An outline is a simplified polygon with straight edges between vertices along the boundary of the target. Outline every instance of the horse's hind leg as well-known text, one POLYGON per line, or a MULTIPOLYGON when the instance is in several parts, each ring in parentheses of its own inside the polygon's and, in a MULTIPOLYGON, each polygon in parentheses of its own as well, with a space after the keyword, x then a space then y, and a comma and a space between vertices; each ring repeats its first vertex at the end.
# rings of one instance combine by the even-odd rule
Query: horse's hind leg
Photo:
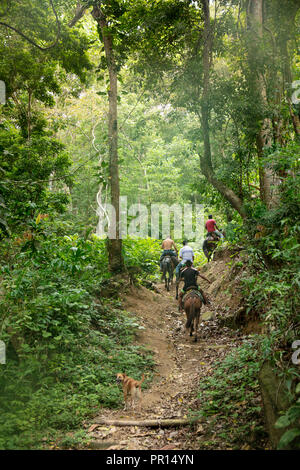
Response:
POLYGON ((196 324, 195 327, 195 331, 194 342, 197 342, 197 327, 198 325, 196 319, 194 320, 196 324))
POLYGON ((172 268, 171 263, 168 268, 168 291, 170 291, 170 282, 171 284, 173 283, 173 279, 172 268))
POLYGON ((161 282, 165 281, 163 282, 165 282, 165 288, 167 288, 167 284, 166 273, 165 266, 163 266, 163 272, 161 278, 161 282))
POLYGON ((195 335, 194 342, 197 342, 197 336, 199 324, 200 316, 200 310, 199 311, 196 315, 194 320, 195 324, 195 335))

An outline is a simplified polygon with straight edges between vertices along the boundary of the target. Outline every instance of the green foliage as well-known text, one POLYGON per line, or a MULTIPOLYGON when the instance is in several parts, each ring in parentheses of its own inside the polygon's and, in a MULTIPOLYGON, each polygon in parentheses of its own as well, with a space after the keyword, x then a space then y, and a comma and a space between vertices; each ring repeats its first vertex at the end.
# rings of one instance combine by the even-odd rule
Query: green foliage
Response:
MULTIPOLYGON (((251 239, 251 245, 248 249, 249 263, 253 275, 244 278, 245 292, 249 311, 254 308, 264 318, 266 323, 272 326, 272 335, 274 339, 277 335, 283 344, 288 344, 293 339, 296 332, 296 326, 299 320, 299 288, 300 282, 298 269, 300 260, 299 250, 300 244, 300 229, 299 210, 300 202, 297 193, 297 188, 299 184, 299 176, 295 172, 295 165, 298 159, 298 155, 295 150, 299 151, 299 145, 293 143, 289 148, 278 151, 277 172, 284 165, 285 171, 289 170, 293 173, 283 179, 280 191, 280 203, 272 210, 267 211, 260 206, 259 223, 264 230, 254 243, 251 239)), ((249 235, 254 237, 257 230, 256 225, 249 226, 249 235)))
POLYGON ((68 196, 63 190, 63 184, 71 181, 66 175, 71 163, 63 145, 41 130, 32 136, 30 141, 23 137, 10 121, 4 121, 0 126, 0 165, 2 173, 2 180, 0 188, 0 195, 5 202, 6 220, 7 225, 14 229, 26 228, 29 221, 37 211, 44 213, 57 211, 62 213, 68 201, 68 196), (49 181, 54 174, 56 191, 49 191, 49 181))
POLYGON ((143 278, 144 278, 150 275, 154 275, 157 271, 159 266, 158 262, 161 254, 161 242, 150 238, 142 239, 131 239, 128 237, 123 240, 123 244, 124 260, 126 267, 131 268, 133 267, 140 268, 143 278))
POLYGON ((278 421, 278 426, 282 428, 288 427, 279 444, 279 448, 283 448, 288 445, 297 445, 299 432, 299 405, 295 390, 296 384, 300 378, 299 372, 296 365, 291 364, 292 343, 299 338, 300 332, 299 328, 300 284, 299 270, 300 252, 299 187, 299 176, 297 172, 299 164, 299 144, 292 142, 286 147, 273 150, 265 159, 267 165, 271 165, 282 178, 279 194, 279 202, 276 207, 268 211, 261 205, 256 207, 255 216, 263 230, 258 232, 257 223, 249 227, 250 240, 247 247, 249 271, 242 280, 248 313, 259 317, 263 322, 267 333, 260 344, 263 356, 269 360, 280 375, 290 402, 290 406, 278 421), (253 241, 256 232, 260 236, 253 241))
MULTIPOLYGON (((6 104, 0 107, 0 169, 1 173, 0 196, 1 205, 0 220, 1 234, 25 228, 28 220, 38 212, 63 212, 68 201, 66 185, 70 186, 72 181, 68 175, 71 162, 64 146, 55 137, 60 124, 57 118, 55 123, 48 121, 45 115, 45 107, 53 107, 58 96, 63 94, 65 83, 69 81, 69 93, 74 95, 79 92, 83 82, 87 82, 87 73, 92 67, 88 52, 90 38, 81 28, 71 29, 61 24, 59 30, 59 40, 55 47, 42 51, 25 39, 24 35, 36 44, 44 47, 54 43, 58 32, 58 25, 50 4, 47 0, 26 2, 22 0, 10 3, 1 16, 1 21, 21 32, 23 36, 12 30, 0 25, 0 77, 6 84, 6 104), (5 217, 3 217, 3 208, 5 208, 5 217)), ((60 9, 63 5, 54 5, 60 9)))
POLYGON ((3 420, 0 429, 0 447, 7 449, 20 448, 24 449, 41 447, 43 436, 77 428, 85 417, 95 414, 99 406, 118 407, 121 402, 121 393, 115 382, 116 373, 124 370, 129 374, 140 376, 142 372, 153 367, 151 355, 146 349, 131 345, 139 325, 135 318, 122 311, 118 301, 105 299, 105 292, 110 286, 107 270, 107 257, 104 240, 85 240, 77 236, 56 237, 52 224, 43 220, 44 228, 35 234, 39 244, 36 251, 29 244, 14 255, 13 264, 2 264, 2 272, 4 293, 0 306, 1 338, 7 345, 7 363, 0 368, 1 415, 3 420))
POLYGON ((299 427, 300 419, 300 399, 298 398, 297 402, 290 407, 277 421, 275 426, 280 429, 283 428, 289 428, 284 433, 281 438, 278 445, 278 450, 283 449, 290 448, 299 449, 300 441, 299 442, 300 431, 299 427), (291 425, 296 426, 296 427, 291 428, 291 425))
MULTIPOLYGON (((109 276, 105 240, 87 239, 96 225, 96 195, 100 187, 104 200, 108 195, 107 133, 104 129, 107 118, 107 85, 105 73, 94 78, 92 90, 79 94, 91 78, 88 73, 94 65, 97 74, 107 66, 90 14, 74 28, 67 27, 78 2, 54 1, 61 23, 58 46, 42 52, 16 33, 0 26, 0 79, 6 82, 7 104, 0 107, 0 145, 1 337, 8 345, 8 363, 0 369, 2 423, 0 446, 7 448, 27 448, 39 446, 45 428, 49 434, 73 429, 100 405, 119 406, 120 394, 114 382, 114 374, 120 370, 136 375, 153 365, 149 352, 131 345, 138 322, 121 309, 117 299, 108 301, 104 293, 114 296, 122 285, 114 286, 109 276), (71 199, 72 208, 58 219, 71 199), (47 214, 50 219, 41 221, 38 214, 47 214)), ((287 9, 287 0, 269 2, 264 17, 263 37, 254 44, 253 67, 249 67, 249 34, 244 6, 237 2, 221 2, 223 7, 213 12, 216 2, 212 6, 213 49, 208 100, 210 119, 210 141, 214 176, 242 201, 250 220, 242 226, 238 215, 199 171, 199 157, 204 153, 201 102, 203 86, 203 12, 196 2, 168 1, 121 1, 102 2, 113 39, 120 83, 119 108, 119 155, 121 193, 128 195, 128 202, 154 203, 203 203, 207 211, 217 213, 230 243, 243 243, 248 255, 249 273, 242 279, 248 312, 263 320, 267 333, 259 343, 261 353, 280 369, 292 404, 277 424, 288 428, 280 443, 281 447, 298 440, 299 411, 294 382, 300 378, 297 369, 289 364, 291 343, 299 334, 299 172, 299 145, 295 139, 290 113, 299 111, 298 107, 289 105, 290 82, 299 76, 299 58, 293 49, 297 44, 295 14, 297 1, 287 9), (280 179, 278 205, 267 211, 261 199, 261 166, 269 167, 280 179), (273 145, 264 151, 265 158, 257 163, 257 135, 265 118, 270 122, 273 145), (266 87, 266 104, 254 87, 260 72, 266 87), (258 223, 265 228, 260 238, 256 238, 258 223)), ((237 357, 228 356, 202 385, 203 415, 224 420, 240 418, 242 423, 230 437, 236 447, 240 436, 257 429, 259 409, 255 404, 257 370, 260 358, 251 345, 237 350, 237 357), (234 410, 234 406, 245 414, 247 422, 234 410)), ((2 18, 42 46, 52 44, 59 29, 48 0, 19 0, 0 12, 2 18)), ((157 276, 160 243, 155 240, 128 239, 122 245, 128 272, 138 272, 138 279, 157 276)), ((63 438, 62 446, 71 447, 85 438, 81 433, 63 438)), ((201 252, 196 252, 196 265, 202 264, 204 259, 201 252)), ((90 7, 96 2, 83 0, 84 5, 90 7)))
MULTIPOLYGON (((213 374, 201 380, 199 387, 200 410, 196 416, 206 419, 209 423, 209 429, 214 430, 216 434, 215 438, 220 438, 235 449, 241 449, 241 442, 245 443, 250 442, 253 446, 253 441, 258 440, 265 437, 261 420, 261 407, 258 401, 259 391, 258 376, 261 360, 259 353, 253 341, 244 343, 241 347, 237 348, 220 361, 215 362, 213 374)), ((259 441, 256 445, 260 447, 259 441)))

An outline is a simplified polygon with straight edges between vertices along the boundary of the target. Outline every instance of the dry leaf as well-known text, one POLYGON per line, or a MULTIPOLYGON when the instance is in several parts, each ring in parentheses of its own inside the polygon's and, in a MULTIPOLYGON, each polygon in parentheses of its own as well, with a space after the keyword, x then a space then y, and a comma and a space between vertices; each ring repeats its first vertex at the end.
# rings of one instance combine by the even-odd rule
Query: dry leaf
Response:
POLYGON ((178 448, 173 444, 169 444, 167 445, 166 445, 162 448, 158 450, 175 450, 178 448))
POLYGON ((93 426, 92 424, 88 430, 88 432, 93 432, 98 426, 99 428, 99 424, 93 424, 93 426))
POLYGON ((196 433, 198 434, 203 433, 203 426, 200 424, 198 424, 196 433))

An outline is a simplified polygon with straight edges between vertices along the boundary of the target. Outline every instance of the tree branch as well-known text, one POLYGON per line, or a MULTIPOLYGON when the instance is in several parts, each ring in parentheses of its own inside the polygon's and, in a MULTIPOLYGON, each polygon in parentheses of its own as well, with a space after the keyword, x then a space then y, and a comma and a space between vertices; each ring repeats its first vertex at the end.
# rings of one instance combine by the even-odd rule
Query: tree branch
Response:
POLYGON ((37 48, 42 51, 45 51, 50 49, 56 46, 59 40, 61 31, 61 26, 59 21, 58 16, 53 4, 53 0, 49 0, 50 3, 54 14, 56 19, 57 29, 57 36, 54 42, 54 43, 49 46, 45 47, 40 46, 34 41, 16 28, 4 22, 0 22, 0 25, 8 28, 14 31, 28 42, 37 48))
POLYGON ((85 14, 88 7, 83 5, 82 5, 80 1, 78 1, 75 14, 73 18, 69 23, 68 25, 69 27, 73 27, 84 15, 85 14))
POLYGON ((155 419, 136 421, 138 420, 109 420, 100 418, 96 418, 92 423, 99 424, 109 425, 116 426, 132 426, 155 427, 171 427, 186 426, 191 425, 192 421, 194 423, 199 420, 179 419, 155 419))

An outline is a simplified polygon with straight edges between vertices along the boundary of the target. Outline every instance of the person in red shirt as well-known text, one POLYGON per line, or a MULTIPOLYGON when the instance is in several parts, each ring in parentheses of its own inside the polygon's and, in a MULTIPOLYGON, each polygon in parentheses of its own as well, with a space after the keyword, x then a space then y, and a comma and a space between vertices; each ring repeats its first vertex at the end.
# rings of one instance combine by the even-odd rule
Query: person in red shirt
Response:
POLYGON ((209 215, 208 218, 207 222, 205 224, 205 229, 207 230, 208 234, 208 235, 212 235, 214 238, 217 237, 219 238, 215 231, 217 229, 219 232, 219 228, 217 226, 216 222, 212 217, 212 215, 209 215))

